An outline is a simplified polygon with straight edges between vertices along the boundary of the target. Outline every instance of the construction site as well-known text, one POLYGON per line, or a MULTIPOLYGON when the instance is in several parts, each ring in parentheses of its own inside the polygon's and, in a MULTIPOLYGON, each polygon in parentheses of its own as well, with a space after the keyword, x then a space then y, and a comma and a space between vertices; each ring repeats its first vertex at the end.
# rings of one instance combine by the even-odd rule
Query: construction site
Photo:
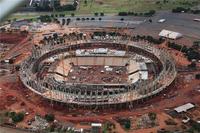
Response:
MULTIPOLYGON (((31 56, 21 65, 20 78, 26 87, 45 98, 55 101, 71 104, 75 106, 97 106, 114 106, 118 104, 124 104, 129 103, 128 106, 130 106, 132 102, 153 96, 165 89, 173 82, 176 76, 176 70, 172 58, 165 52, 144 44, 132 42, 127 40, 120 41, 109 39, 101 41, 103 40, 93 40, 87 40, 69 41, 71 42, 56 45, 57 42, 47 44, 44 46, 34 46, 31 56), (148 69, 145 63, 149 63, 151 67, 151 75, 148 76, 148 69), (109 52, 109 47, 117 49, 113 52, 109 52)), ((118 40, 121 40, 120 36, 118 40)))
MULTIPOLYGON (((71 25, 68 26, 56 23, 28 23, 29 30, 25 32, 15 26, 6 28, 6 31, 1 31, 0 36, 0 58, 1 56, 0 73, 0 109, 4 112, 24 112, 25 116, 23 121, 14 124, 15 128, 29 129, 33 131, 48 129, 49 125, 65 122, 66 130, 84 129, 84 131, 80 130, 79 132, 91 132, 93 127, 100 127, 103 129, 105 125, 110 125, 112 132, 123 133, 123 132, 146 133, 152 132, 156 133, 164 128, 174 131, 177 127, 182 131, 182 121, 189 118, 199 122, 200 117, 199 102, 200 97, 199 92, 200 87, 199 80, 195 79, 195 75, 199 73, 199 69, 200 63, 196 61, 196 69, 191 69, 187 67, 192 62, 187 60, 182 52, 168 47, 168 43, 172 40, 164 38, 161 43, 157 44, 148 41, 144 39, 137 39, 133 28, 126 21, 121 24, 121 28, 110 27, 88 28, 71 25), (41 118, 47 114, 55 114, 55 120, 48 125, 48 122, 41 118), (157 114, 156 120, 151 120, 147 113, 154 112, 157 114), (174 126, 169 126, 165 124, 169 119, 174 121, 178 124, 174 126), (182 114, 180 110, 186 106, 193 109, 188 113, 187 110, 182 114), (125 126, 127 121, 132 122, 128 131, 125 126), (175 110, 178 114, 172 117, 172 112, 175 110), (177 107, 186 104, 186 105, 180 108, 177 107), (104 35, 97 35, 102 32, 104 35)), ((190 127, 185 123, 185 128, 190 127)), ((6 118, 6 123, 10 123, 6 118)), ((77 23, 72 21, 72 24, 77 23)))

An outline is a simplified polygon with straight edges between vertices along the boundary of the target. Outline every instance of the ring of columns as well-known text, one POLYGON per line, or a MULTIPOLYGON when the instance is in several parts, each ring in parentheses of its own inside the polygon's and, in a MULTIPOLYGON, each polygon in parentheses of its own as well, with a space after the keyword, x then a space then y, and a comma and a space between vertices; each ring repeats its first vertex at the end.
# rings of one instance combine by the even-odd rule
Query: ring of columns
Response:
POLYGON ((83 106, 89 106, 93 105, 97 106, 106 105, 114 105, 126 103, 130 103, 138 100, 150 97, 160 92, 168 87, 175 80, 177 72, 175 66, 174 61, 167 51, 162 50, 154 47, 148 44, 144 44, 139 42, 124 41, 104 40, 80 40, 82 41, 67 42, 69 43, 55 45, 55 46, 50 45, 50 44, 35 48, 33 48, 32 53, 21 65, 20 74, 20 78, 23 83, 27 88, 41 96, 47 99, 60 102, 69 104, 73 104, 83 106), (104 48, 115 48, 147 57, 152 60, 157 67, 158 72, 156 76, 153 81, 148 81, 138 80, 137 82, 124 84, 101 84, 69 83, 65 83, 59 82, 50 76, 43 79, 38 77, 39 72, 43 69, 44 60, 46 60, 53 56, 65 53, 70 53, 65 56, 71 57, 75 57, 74 51, 80 49, 90 48, 94 46, 104 48))

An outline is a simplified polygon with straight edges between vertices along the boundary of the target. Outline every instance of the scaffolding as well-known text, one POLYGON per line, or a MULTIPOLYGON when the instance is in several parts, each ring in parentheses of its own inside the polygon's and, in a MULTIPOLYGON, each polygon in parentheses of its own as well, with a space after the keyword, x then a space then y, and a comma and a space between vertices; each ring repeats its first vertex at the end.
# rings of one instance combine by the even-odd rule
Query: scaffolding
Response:
MULTIPOLYGON (((137 42, 132 42, 129 38, 128 40, 116 39, 106 39, 98 38, 100 39, 88 40, 83 40, 69 41, 69 42, 57 45, 53 45, 50 43, 44 46, 40 47, 33 47, 32 51, 32 55, 26 60, 22 63, 20 73, 20 78, 24 85, 31 90, 39 95, 50 100, 68 104, 72 104, 78 107, 86 107, 90 106, 94 107, 103 106, 109 107, 117 105, 127 105, 132 108, 132 103, 135 101, 142 101, 147 98, 151 97, 159 93, 163 90, 167 88, 175 79, 177 74, 173 58, 169 55, 167 51, 157 49, 148 44, 137 42), (117 48, 123 50, 127 50, 130 52, 140 54, 147 57, 151 58, 160 69, 160 71, 156 78, 152 81, 144 81, 140 79, 136 83, 118 84, 113 85, 99 84, 62 83, 57 81, 52 77, 47 77, 43 80, 41 80, 37 77, 37 73, 41 70, 42 64, 41 62, 46 59, 55 55, 63 54, 62 60, 64 57, 64 52, 71 52, 70 57, 75 57, 74 51, 78 49, 91 47, 96 44, 101 45, 101 47, 110 47, 117 48)), ((63 69, 64 69, 64 64, 62 65, 63 69)))

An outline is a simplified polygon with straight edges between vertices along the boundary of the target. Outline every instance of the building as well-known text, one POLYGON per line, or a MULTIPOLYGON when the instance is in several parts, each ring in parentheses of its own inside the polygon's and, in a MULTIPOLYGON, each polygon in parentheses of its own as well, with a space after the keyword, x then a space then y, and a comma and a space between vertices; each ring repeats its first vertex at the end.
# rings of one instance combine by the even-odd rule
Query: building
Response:
POLYGON ((183 35, 180 33, 176 32, 163 29, 159 34, 160 37, 163 37, 175 40, 176 39, 181 38, 183 35))
POLYGON ((186 112, 191 109, 195 107, 195 105, 191 103, 187 103, 187 104, 182 105, 178 107, 174 108, 174 112, 175 111, 178 113, 186 112))
POLYGON ((10 27, 11 27, 12 30, 19 30, 22 28, 20 27, 26 26, 26 28, 29 24, 28 20, 20 20, 12 22, 10 27))
POLYGON ((93 123, 91 124, 92 128, 91 133, 101 133, 102 124, 100 123, 93 123))

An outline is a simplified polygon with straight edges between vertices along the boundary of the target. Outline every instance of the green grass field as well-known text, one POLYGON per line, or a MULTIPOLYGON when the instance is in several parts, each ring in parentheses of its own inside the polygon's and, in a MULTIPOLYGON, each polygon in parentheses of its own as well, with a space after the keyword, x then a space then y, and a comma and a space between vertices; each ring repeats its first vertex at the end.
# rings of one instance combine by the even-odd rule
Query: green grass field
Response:
POLYGON ((166 0, 87 0, 87 4, 85 4, 85 0, 83 0, 80 2, 79 9, 74 13, 79 14, 90 14, 96 12, 113 13, 117 13, 121 11, 128 11, 139 12, 143 12, 151 10, 170 10, 174 8, 179 6, 184 7, 192 7, 196 5, 200 4, 200 0, 167 0, 165 1, 170 1, 166 3, 163 2, 166 0))
MULTIPOLYGON (((72 13, 75 13, 77 15, 89 14, 93 14, 96 12, 103 12, 106 14, 116 14, 119 12, 124 11, 129 12, 127 11, 136 12, 145 12, 151 10, 170 10, 177 7, 182 7, 189 8, 194 7, 200 4, 200 0, 86 0, 87 1, 85 4, 85 0, 80 0, 79 8, 75 11, 72 13), (169 2, 164 2, 164 1, 168 1, 169 2)), ((19 15, 19 14, 12 15, 8 18, 10 19, 17 18, 17 19, 26 18, 34 18, 42 14, 48 14, 46 13, 38 13, 37 15, 35 14, 23 14, 19 15)), ((67 15, 69 15, 73 12, 66 11, 64 13, 67 15)))

